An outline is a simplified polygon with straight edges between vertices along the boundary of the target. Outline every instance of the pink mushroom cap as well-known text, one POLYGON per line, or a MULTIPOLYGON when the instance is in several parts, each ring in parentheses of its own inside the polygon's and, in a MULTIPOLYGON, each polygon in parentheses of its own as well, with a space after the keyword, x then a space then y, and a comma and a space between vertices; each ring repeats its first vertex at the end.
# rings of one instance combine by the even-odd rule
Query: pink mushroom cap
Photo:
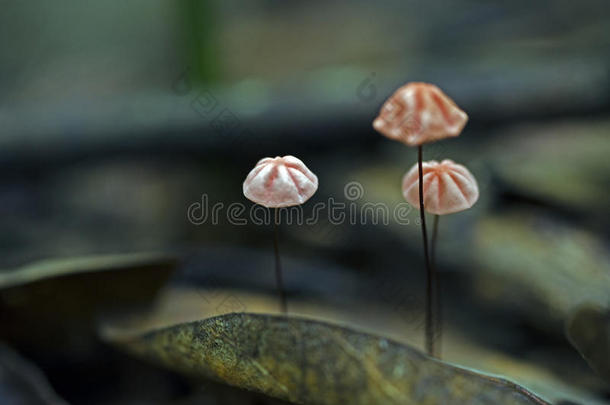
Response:
POLYGON ((301 160, 293 156, 288 155, 283 157, 265 158, 260 160, 248 175, 243 184, 243 192, 246 198, 265 207, 275 208, 299 205, 307 201, 316 191, 318 187, 318 180, 315 174, 310 171, 301 160))
MULTIPOLYGON (((424 204, 425 210, 433 214, 442 215, 463 211, 473 206, 479 196, 477 181, 465 166, 455 163, 451 160, 447 159, 439 163, 435 161, 422 162, 424 204)), ((419 178, 418 167, 416 163, 404 176, 402 185, 403 195, 407 202, 419 209, 419 178)))
POLYGON ((388 138, 402 142, 410 146, 416 146, 450 137, 455 137, 460 134, 468 119, 467 114, 462 110, 444 93, 436 85, 418 82, 413 82, 400 87, 383 105, 378 116, 373 123, 373 128, 388 138))

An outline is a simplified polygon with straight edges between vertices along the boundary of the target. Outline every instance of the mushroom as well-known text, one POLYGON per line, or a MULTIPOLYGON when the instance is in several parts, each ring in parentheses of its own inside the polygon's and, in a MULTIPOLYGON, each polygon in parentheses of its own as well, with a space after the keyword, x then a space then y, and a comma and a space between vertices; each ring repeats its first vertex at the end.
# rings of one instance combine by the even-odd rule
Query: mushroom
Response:
MULTIPOLYGON (((426 211, 434 215, 434 220, 431 244, 431 265, 432 271, 430 275, 432 279, 428 286, 429 305, 434 307, 434 311, 428 311, 427 315, 431 316, 430 321, 433 325, 436 337, 440 338, 441 325, 440 314, 440 284, 435 267, 435 256, 438 232, 439 216, 459 212, 472 207, 478 199, 479 193, 477 182, 475 178, 465 166, 456 163, 449 159, 445 159, 440 163, 434 160, 422 163, 421 167, 423 174, 423 183, 419 179, 419 164, 415 164, 403 177, 402 186, 403 196, 408 203, 420 209, 420 193, 423 188, 423 199, 426 211)), ((438 354, 440 347, 435 347, 433 337, 432 340, 431 354, 438 354)))
POLYGON ((276 282, 280 298, 280 305, 283 313, 287 313, 287 303, 283 284, 279 248, 279 208, 300 205, 307 201, 316 191, 318 187, 318 180, 315 174, 310 171, 301 160, 293 156, 288 155, 283 157, 267 158, 261 159, 249 173, 243 184, 243 192, 245 197, 257 204, 270 208, 274 208, 274 242, 276 282))
MULTIPOLYGON (((456 163, 449 159, 445 159, 441 162, 434 161, 422 162, 423 176, 423 197, 426 211, 437 216, 459 212, 472 207, 479 197, 478 185, 475 178, 465 166, 456 163)), ((402 184, 403 196, 407 202, 419 209, 419 175, 418 164, 416 164, 404 175, 402 184)))
POLYGON ((452 100, 435 85, 418 82, 413 82, 400 87, 383 105, 378 116, 373 122, 373 127, 384 136, 418 148, 418 175, 419 199, 420 215, 424 254, 427 273, 426 316, 426 344, 428 354, 434 355, 434 319, 438 318, 433 312, 432 291, 437 290, 435 271, 431 264, 428 248, 428 242, 425 218, 425 209, 422 176, 423 144, 440 140, 445 138, 459 136, 469 117, 452 100))
POLYGON ((418 82, 413 82, 400 87, 383 105, 378 116, 373 123, 373 127, 388 138, 402 142, 409 146, 417 146, 451 137, 455 137, 459 135, 467 122, 468 118, 467 114, 463 111, 444 93, 436 85, 418 82))

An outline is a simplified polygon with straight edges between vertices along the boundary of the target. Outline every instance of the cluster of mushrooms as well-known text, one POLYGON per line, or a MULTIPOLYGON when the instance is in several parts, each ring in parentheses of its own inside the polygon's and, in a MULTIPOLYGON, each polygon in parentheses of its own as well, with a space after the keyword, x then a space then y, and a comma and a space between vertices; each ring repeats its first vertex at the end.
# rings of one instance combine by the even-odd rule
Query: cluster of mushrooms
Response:
MULTIPOLYGON (((468 116, 445 94, 436 85, 414 82, 400 87, 383 105, 378 117, 373 121, 373 127, 384 136, 418 149, 418 161, 403 177, 402 192, 406 201, 420 211, 423 248, 427 279, 426 288, 426 311, 425 334, 426 350, 429 355, 439 357, 440 315, 440 288, 434 258, 438 230, 439 216, 454 213, 468 209, 477 201, 479 194, 476 180, 466 167, 448 160, 423 162, 423 145, 459 135, 468 120, 468 116), (434 215, 433 232, 429 249, 425 211, 434 215)), ((304 204, 318 189, 318 179, 299 158, 292 156, 261 159, 248 175, 243 185, 243 193, 249 200, 266 207, 275 209, 274 226, 276 235, 274 239, 277 287, 279 292, 282 312, 287 313, 287 304, 283 286, 278 244, 279 208, 304 204)))

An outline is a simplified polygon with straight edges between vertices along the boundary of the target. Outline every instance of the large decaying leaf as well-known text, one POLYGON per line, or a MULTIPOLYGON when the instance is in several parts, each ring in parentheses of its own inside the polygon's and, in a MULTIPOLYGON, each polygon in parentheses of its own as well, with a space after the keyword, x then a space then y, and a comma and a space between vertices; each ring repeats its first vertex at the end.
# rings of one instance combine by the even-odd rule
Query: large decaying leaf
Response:
POLYGON ((415 349, 387 339, 322 322, 295 317, 258 314, 234 313, 141 333, 106 326, 104 330, 105 337, 133 353, 189 374, 213 378, 232 385, 298 403, 332 405, 341 404, 546 404, 547 402, 522 387, 503 379, 489 376, 431 359, 415 349))
POLYGON ((92 335, 95 319, 101 312, 120 311, 130 307, 138 307, 149 303, 158 291, 166 282, 178 263, 175 256, 153 253, 106 255, 57 260, 49 260, 25 266, 16 270, 0 271, 0 337, 17 345, 24 345, 28 347, 49 347, 71 349, 70 342, 87 334, 92 335), (39 332, 45 330, 44 336, 39 332))

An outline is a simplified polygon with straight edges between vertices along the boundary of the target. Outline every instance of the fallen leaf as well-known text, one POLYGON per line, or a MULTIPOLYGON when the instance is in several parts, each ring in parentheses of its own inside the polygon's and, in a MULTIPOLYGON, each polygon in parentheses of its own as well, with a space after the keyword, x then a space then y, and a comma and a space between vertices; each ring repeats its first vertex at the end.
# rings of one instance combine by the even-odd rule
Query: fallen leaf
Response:
POLYGON ((349 404, 546 404, 549 403, 522 387, 507 380, 451 365, 428 357, 412 347, 384 338, 319 321, 296 317, 259 314, 234 313, 145 332, 108 324, 103 329, 103 337, 131 352, 186 374, 212 378, 231 385, 297 403, 330 405, 349 404))
POLYGON ((18 269, 0 272, 0 337, 19 348, 23 347, 73 351, 87 347, 94 336, 96 317, 103 313, 122 311, 131 307, 140 307, 150 303, 158 291, 167 281, 177 264, 176 258, 165 254, 124 254, 86 257, 62 260, 49 260, 25 266, 18 269))

